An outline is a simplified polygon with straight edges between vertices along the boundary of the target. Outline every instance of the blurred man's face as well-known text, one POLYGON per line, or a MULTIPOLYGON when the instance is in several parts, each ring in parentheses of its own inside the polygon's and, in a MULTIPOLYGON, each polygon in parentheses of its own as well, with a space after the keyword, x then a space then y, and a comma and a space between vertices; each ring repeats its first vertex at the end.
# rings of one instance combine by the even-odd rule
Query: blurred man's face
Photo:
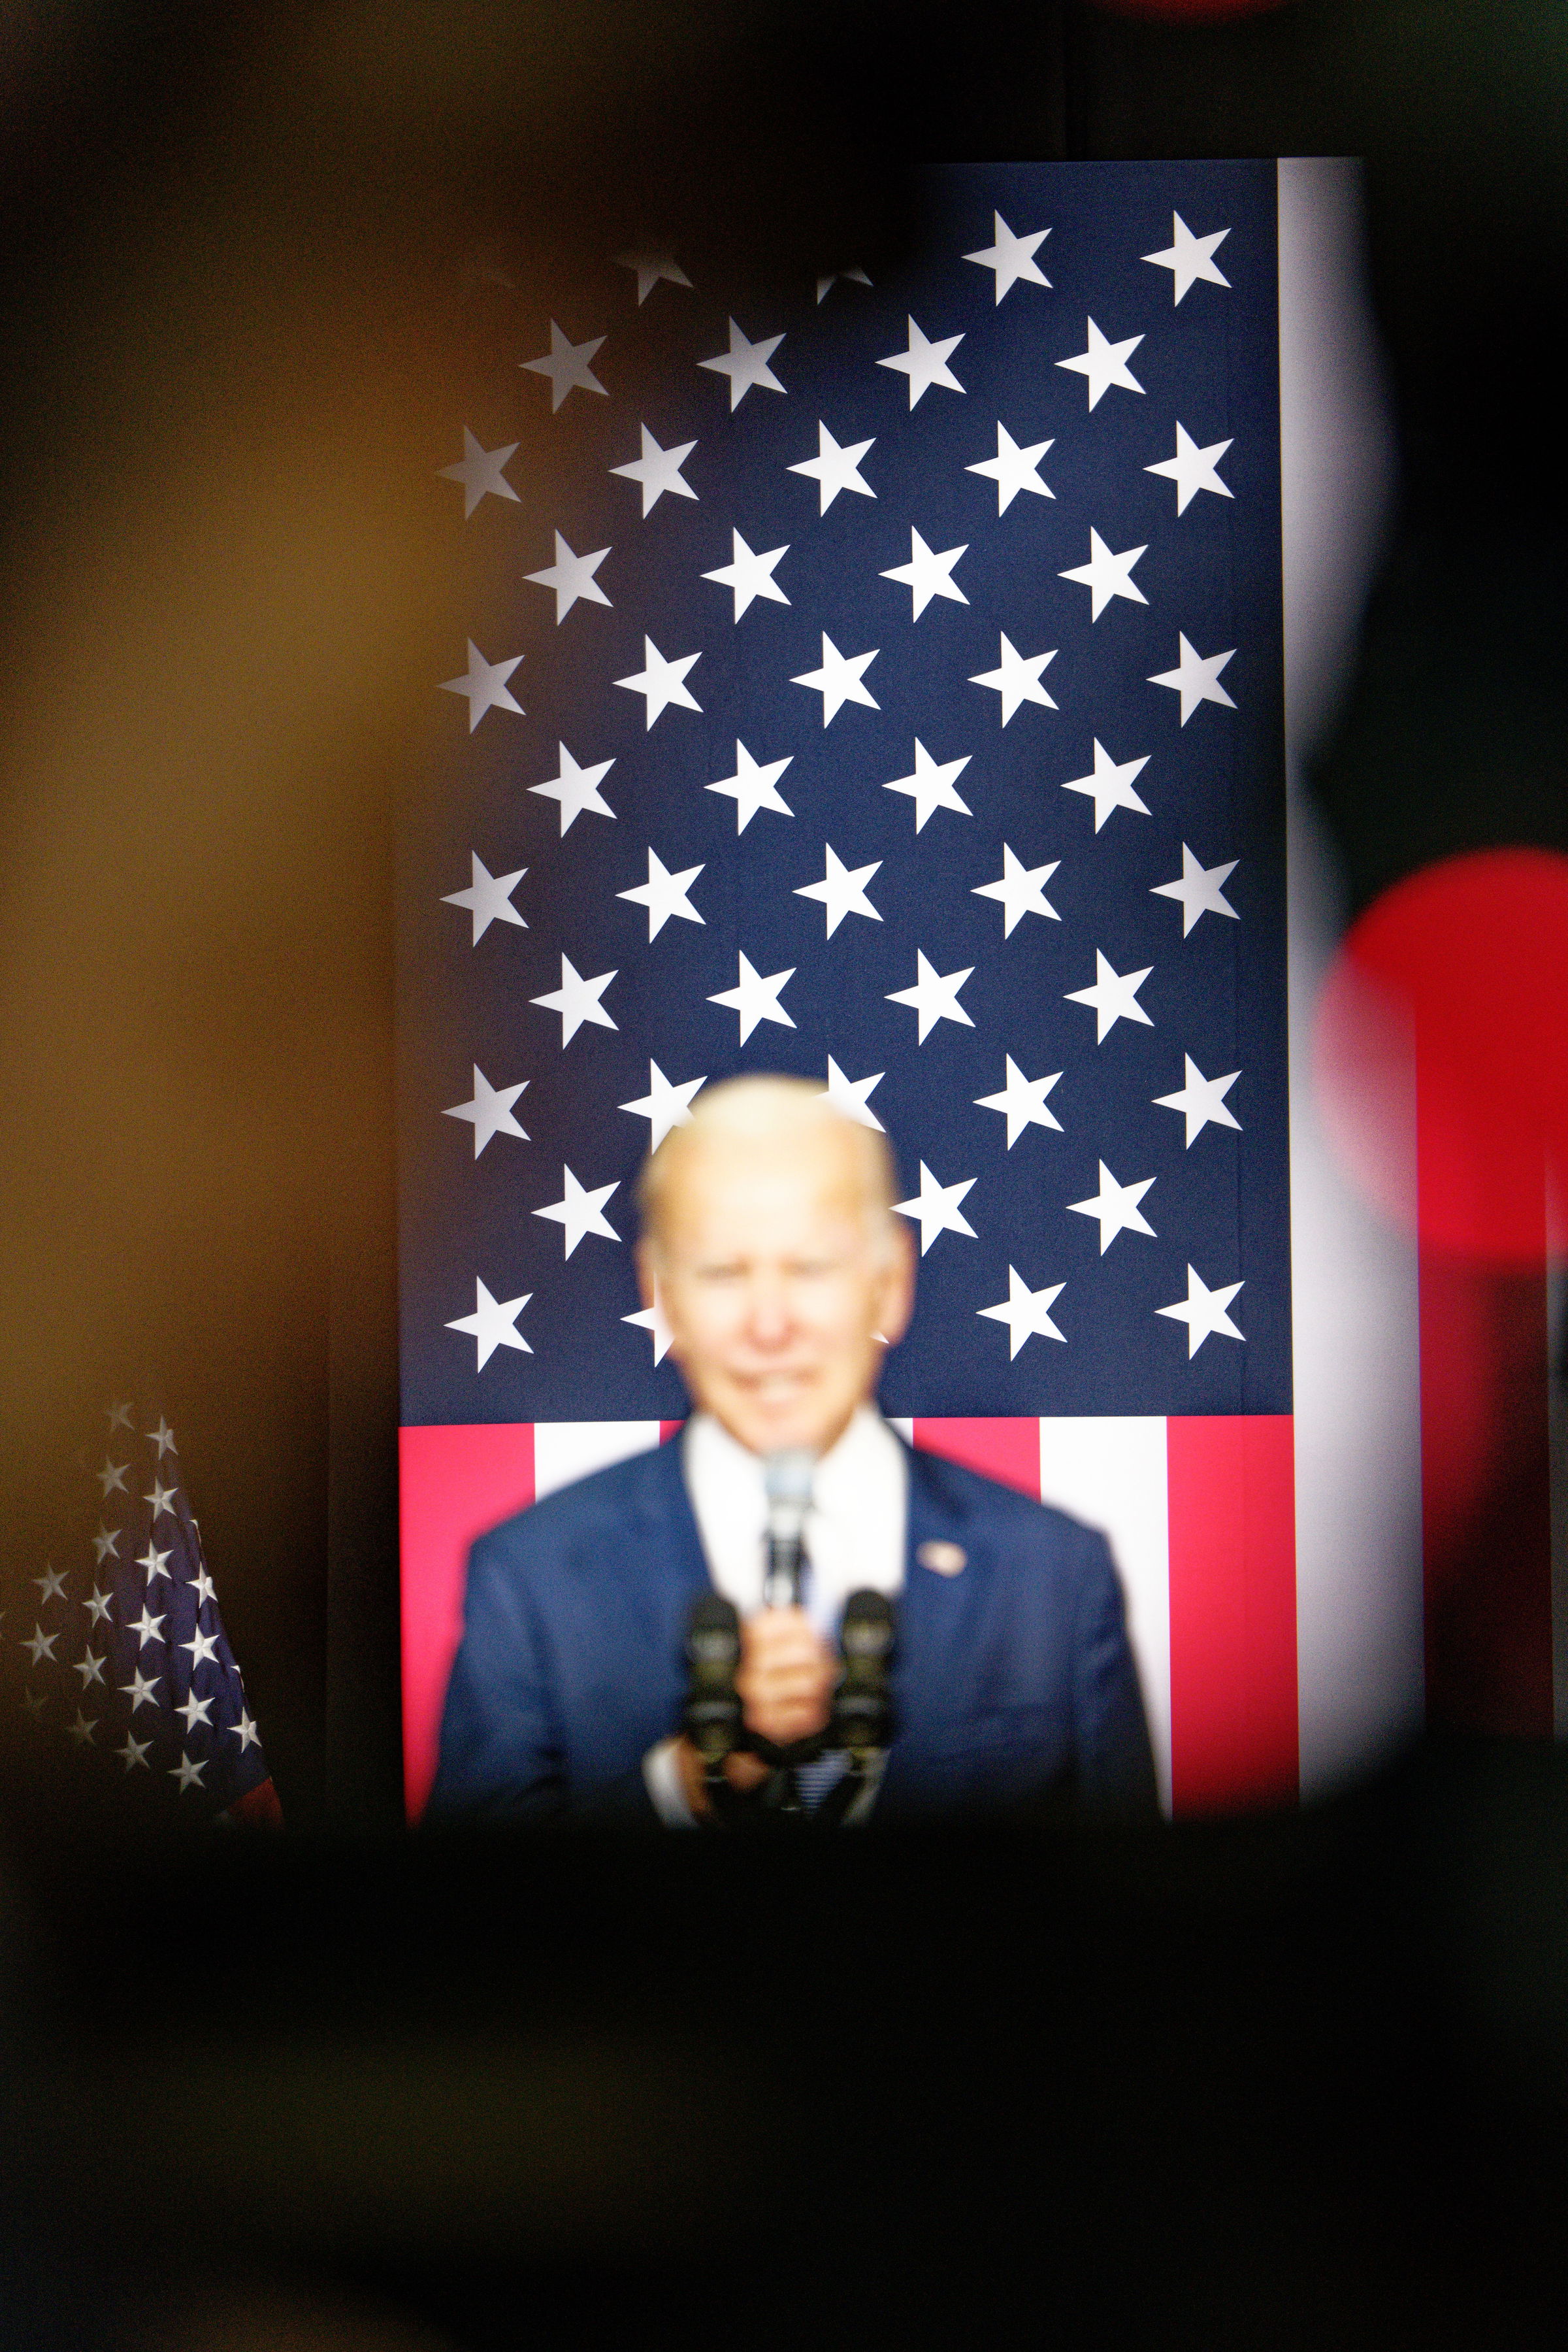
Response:
POLYGON ((754 1453, 800 1445, 821 1452, 832 1444, 879 1378, 883 1347, 901 1337, 911 1307, 913 1274, 908 1235, 868 1199, 865 1164, 852 1130, 828 1120, 800 1131, 758 1139, 715 1134, 689 1144, 664 1190, 658 1234, 644 1247, 640 1263, 646 1301, 656 1296, 692 1398, 754 1453))

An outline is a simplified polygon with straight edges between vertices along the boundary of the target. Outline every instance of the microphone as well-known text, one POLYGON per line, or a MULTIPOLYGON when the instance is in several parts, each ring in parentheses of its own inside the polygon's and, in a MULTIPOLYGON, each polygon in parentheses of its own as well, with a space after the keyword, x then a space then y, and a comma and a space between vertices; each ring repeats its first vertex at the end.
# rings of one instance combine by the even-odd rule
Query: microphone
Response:
POLYGON ((829 1743, 848 1751, 853 1769, 862 1770, 870 1756, 888 1747, 894 1728, 888 1671, 894 1641, 895 1613, 890 1599, 876 1591, 862 1589, 851 1594, 844 1606, 840 1636, 844 1672, 836 1695, 829 1743))
POLYGON ((682 1718, 682 1728, 696 1750, 709 1777, 721 1772, 724 1760, 737 1746, 741 1732, 741 1706, 734 1684, 741 1650, 738 1613, 731 1602, 715 1592, 699 1597, 691 1609, 685 1648, 691 1675, 682 1718))
POLYGON ((811 1500, 815 1457, 809 1448, 789 1448, 770 1453, 764 1460, 764 1479, 767 1506, 768 1559, 764 1585, 764 1601, 769 1608, 799 1605, 801 1594, 803 1553, 802 1539, 804 1519, 811 1500))

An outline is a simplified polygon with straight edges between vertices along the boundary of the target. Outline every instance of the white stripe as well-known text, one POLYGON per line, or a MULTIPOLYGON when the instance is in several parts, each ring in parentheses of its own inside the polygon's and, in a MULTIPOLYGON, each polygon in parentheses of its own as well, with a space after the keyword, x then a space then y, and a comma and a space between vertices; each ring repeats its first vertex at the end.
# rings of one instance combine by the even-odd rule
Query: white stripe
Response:
POLYGON ((543 1422, 535 1424, 535 1500, 594 1472, 658 1445, 661 1427, 659 1421, 543 1422))
POLYGON ((1158 1416, 1041 1418, 1040 1423, 1040 1497, 1107 1535, 1126 1601, 1129 1638, 1139 1669, 1163 1805, 1170 1808, 1171 1748, 1168 1529, 1166 1420, 1158 1416))
POLYGON ((1282 159, 1278 178, 1287 751, 1291 795, 1289 849, 1291 1150, 1300 1724, 1302 1794, 1322 1794, 1375 1761, 1420 1722, 1423 1696, 1417 1292, 1415 1246, 1370 1210, 1338 1171, 1319 1117, 1311 1074, 1312 1017, 1318 989, 1344 922, 1327 846, 1301 781, 1303 761, 1323 737, 1350 678, 1364 597, 1379 552, 1393 484, 1392 438, 1362 272, 1359 167, 1344 159, 1282 159))

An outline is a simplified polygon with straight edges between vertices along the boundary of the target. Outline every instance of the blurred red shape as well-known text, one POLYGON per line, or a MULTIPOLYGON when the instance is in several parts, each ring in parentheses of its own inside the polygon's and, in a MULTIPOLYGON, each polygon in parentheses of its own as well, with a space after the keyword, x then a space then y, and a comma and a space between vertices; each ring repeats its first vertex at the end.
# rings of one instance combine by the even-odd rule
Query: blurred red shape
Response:
MULTIPOLYGON (((1568 856, 1535 848, 1472 852, 1422 870, 1387 890, 1351 928, 1317 1005, 1313 1068, 1325 1123, 1349 1171, 1369 1196, 1404 1223, 1415 1219, 1423 1244, 1502 1266, 1542 1263, 1548 1238, 1549 1203, 1568 1197, 1568 856), (1415 1094, 1416 1181, 1412 1183, 1408 1139, 1412 1072, 1415 1094)), ((1553 1244, 1560 1248, 1560 1209, 1552 1209, 1553 1244)))

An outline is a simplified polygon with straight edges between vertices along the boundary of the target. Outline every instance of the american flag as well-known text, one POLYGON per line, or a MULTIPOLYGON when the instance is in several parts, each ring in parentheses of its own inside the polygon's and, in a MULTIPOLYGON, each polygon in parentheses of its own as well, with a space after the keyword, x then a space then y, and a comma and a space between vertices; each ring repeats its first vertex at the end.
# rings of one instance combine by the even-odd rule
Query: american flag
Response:
POLYGON ((161 1409, 144 1413, 125 1399, 105 1409, 100 1458, 81 1477, 82 1538, 71 1557, 45 1564, 32 1580, 37 1601, 6 1630, 16 1703, 44 1729, 117 1761, 127 1779, 144 1785, 149 1798, 204 1814, 276 1810, 255 1802, 259 1790, 270 1791, 267 1765, 204 1558, 200 1532, 183 1489, 175 1435, 161 1409))
MULTIPOLYGON (((402 905, 402 1392, 413 1518, 455 1475, 437 1433, 529 1433, 525 1498, 559 1429, 574 1465, 656 1436, 684 1411, 684 1391, 633 1286, 632 1177, 701 1084, 756 1067, 810 1076, 894 1140, 921 1265, 916 1316, 883 1379, 883 1408, 929 1442, 1012 1456, 953 1431, 988 1428, 1081 1431, 1114 1491, 1142 1429, 1286 1421, 1291 1407, 1275 167, 1262 163, 952 168, 934 180, 925 236, 895 274, 841 271, 785 295, 695 282, 677 255, 630 253, 518 326, 505 401, 546 412, 556 454, 537 480, 510 465, 520 435, 462 427, 437 474, 456 529, 507 531, 515 604, 431 677, 452 709, 444 792, 408 836, 402 905)), ((447 1624, 410 1667, 437 1708, 447 1624)), ((424 1570, 404 1550, 410 1622, 430 1603, 424 1570)))

